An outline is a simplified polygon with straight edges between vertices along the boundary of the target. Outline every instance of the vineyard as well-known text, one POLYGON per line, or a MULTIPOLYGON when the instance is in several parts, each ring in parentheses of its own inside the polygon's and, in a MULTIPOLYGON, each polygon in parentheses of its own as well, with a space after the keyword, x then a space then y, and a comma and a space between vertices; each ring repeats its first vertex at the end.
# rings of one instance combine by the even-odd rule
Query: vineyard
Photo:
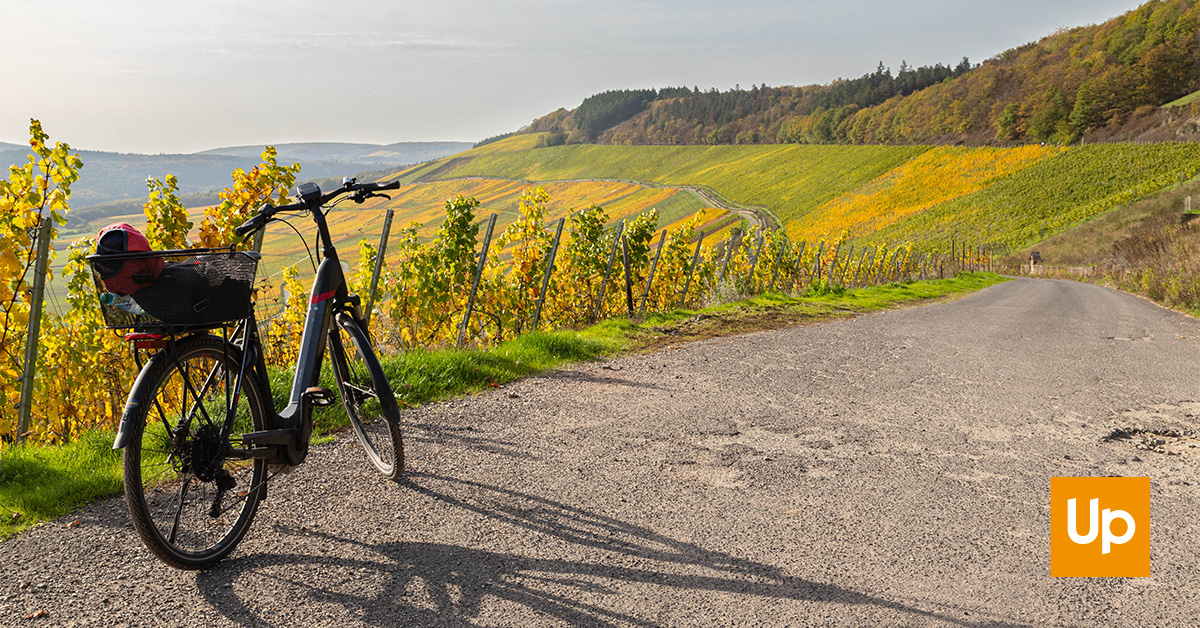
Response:
POLYGON ((873 180, 929 149, 925 147, 868 146, 663 146, 614 146, 580 145, 524 150, 528 135, 520 135, 401 173, 405 181, 475 176, 507 178, 537 182, 568 179, 622 179, 663 185, 709 187, 735 203, 764 208, 782 225, 873 180))
MULTIPOLYGON (((604 318, 692 308, 766 292, 809 293, 943 274, 950 267, 984 263, 989 247, 1002 252, 1025 246, 1150 192, 1190 179, 1200 172, 1200 146, 1192 144, 1092 145, 1070 148, 1031 146, 1014 148, 799 146, 628 147, 583 145, 533 149, 536 133, 512 137, 400 172, 401 186, 390 199, 338 209, 328 217, 356 290, 374 304, 373 335, 384 351, 494 345, 535 329, 579 329, 604 318), (708 202, 714 194, 782 221, 782 229, 750 229, 741 217, 708 202), (386 243, 382 237, 388 211, 394 216, 386 243), (382 247, 380 274, 373 274, 382 247)), ((19 417, 24 338, 31 315, 35 225, 61 225, 80 163, 64 144, 51 148, 37 124, 30 130, 37 156, 29 165, 13 167, 3 189, 5 298, 3 356, 6 407, 0 409, 0 443, 21 436, 39 442, 66 442, 82 431, 114 424, 135 371, 121 340, 100 323, 91 273, 82 259, 94 245, 86 238, 70 246, 51 267, 50 310, 44 313, 37 369, 33 397, 27 426, 19 417)), ((127 216, 160 248, 229 244, 235 226, 264 201, 282 202, 300 167, 280 164, 268 148, 259 167, 236 171, 218 206, 191 211, 180 204, 175 177, 151 181, 143 216, 127 216)), ((258 308, 274 367, 286 368, 294 356, 311 272, 308 245, 290 230, 279 227, 261 242, 258 308)), ((305 218, 297 218, 295 228, 310 232, 305 218)))
MULTIPOLYGON (((609 317, 685 309, 766 292, 822 294, 850 287, 940 275, 952 260, 905 246, 854 247, 845 242, 848 234, 806 242, 790 241, 782 231, 742 230, 740 218, 707 205, 691 192, 618 181, 555 182, 533 188, 513 181, 474 179, 431 184, 409 183, 384 205, 332 212, 329 223, 351 267, 348 277, 354 289, 373 303, 372 334, 383 352, 466 346, 488 347, 536 329, 576 329, 609 317), (380 275, 374 276, 380 217, 385 208, 426 221, 393 228, 380 275), (476 196, 455 196, 434 211, 428 206, 449 188, 471 190, 476 196)), ((65 304, 42 313, 33 387, 23 386, 23 350, 32 313, 41 303, 30 288, 36 275, 34 226, 45 224, 47 241, 53 241, 53 225, 65 222, 71 184, 82 165, 61 142, 52 149, 36 121, 31 131, 37 157, 25 166, 13 166, 2 190, 6 225, 3 269, 10 273, 3 341, 6 407, 0 409, 0 445, 20 440, 51 444, 68 442, 86 431, 114 428, 137 367, 119 335, 103 327, 92 273, 84 257, 94 250, 94 240, 86 237, 70 245, 56 279, 65 289, 65 304)), ((142 223, 153 248, 223 246, 235 242, 231 231, 264 202, 283 203, 300 167, 279 164, 270 146, 251 171, 236 170, 220 204, 197 213, 181 206, 175 177, 151 181, 142 223)), ((286 260, 276 271, 262 269, 257 300, 270 366, 286 370, 296 357, 299 330, 307 309, 303 243, 284 229, 263 240, 264 257, 286 260)), ((307 226, 302 216, 294 222, 303 232, 307 226)))
POLYGON ((400 173, 404 180, 443 180, 466 176, 499 177, 535 182, 546 180, 608 178, 667 185, 705 187, 736 203, 762 208, 793 238, 811 238, 850 230, 853 243, 914 241, 921 247, 948 247, 952 242, 969 240, 987 243, 999 249, 1021 248, 1161 188, 1184 182, 1200 174, 1200 146, 1195 143, 1133 144, 1094 144, 1067 148, 1033 145, 1014 148, 996 148, 798 145, 698 146, 612 146, 580 145, 530 149, 535 133, 516 136, 400 173))
POLYGON ((1165 144, 1097 144, 1070 148, 1050 158, 1040 160, 999 180, 978 192, 940 204, 872 234, 870 239, 882 241, 896 239, 921 243, 943 243, 950 239, 971 240, 992 243, 1001 249, 1020 249, 1119 206, 1161 189, 1192 179, 1200 172, 1200 143, 1169 143, 1165 144))
POLYGON ((1063 150, 1033 145, 1010 149, 943 147, 934 148, 854 191, 837 198, 787 224, 786 231, 792 237, 818 237, 826 233, 847 229, 856 234, 870 234, 941 204, 979 191, 1008 175, 1059 153, 1063 150))

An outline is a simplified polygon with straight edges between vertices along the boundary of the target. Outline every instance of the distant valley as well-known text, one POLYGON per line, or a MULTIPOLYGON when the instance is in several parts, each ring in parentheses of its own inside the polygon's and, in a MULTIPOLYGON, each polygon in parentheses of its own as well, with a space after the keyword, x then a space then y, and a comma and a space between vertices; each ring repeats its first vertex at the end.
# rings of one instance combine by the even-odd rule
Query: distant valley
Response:
MULTIPOLYGON (((177 176, 182 199, 190 205, 210 204, 216 200, 216 192, 231 184, 230 173, 236 168, 249 169, 259 163, 264 146, 239 146, 218 148, 190 154, 165 154, 151 155, 82 150, 77 151, 84 164, 79 181, 72 186, 71 224, 86 222, 101 216, 127 214, 139 210, 147 195, 146 182, 148 177, 163 178, 170 173, 177 176)), ((466 142, 403 142, 386 145, 347 143, 288 143, 275 145, 281 163, 301 162, 300 180, 309 180, 358 174, 369 171, 395 170, 400 166, 426 162, 469 149, 473 144, 466 142)), ((24 164, 29 150, 25 146, 0 142, 0 164, 24 164)))

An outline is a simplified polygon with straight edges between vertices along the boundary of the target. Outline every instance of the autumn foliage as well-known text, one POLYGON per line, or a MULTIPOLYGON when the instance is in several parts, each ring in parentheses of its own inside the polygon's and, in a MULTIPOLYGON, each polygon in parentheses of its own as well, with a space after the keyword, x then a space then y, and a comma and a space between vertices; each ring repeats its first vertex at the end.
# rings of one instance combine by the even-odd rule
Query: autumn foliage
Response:
MULTIPOLYGON (((565 220, 546 222, 549 193, 539 187, 523 191, 517 207, 518 218, 491 238, 484 256, 478 200, 460 195, 445 201, 441 224, 431 239, 421 239, 419 223, 401 229, 386 257, 373 303, 372 333, 381 352, 459 346, 490 346, 534 329, 577 329, 607 317, 695 307, 712 301, 774 290, 808 292, 837 289, 870 280, 892 281, 921 271, 912 249, 877 249, 869 266, 855 266, 844 246, 850 232, 809 245, 793 243, 781 231, 733 230, 714 247, 698 247, 701 213, 663 230, 654 208, 614 221, 602 206, 590 205, 571 212, 565 220), (468 302, 473 303, 469 325, 463 326, 468 302)), ((137 368, 121 335, 105 328, 96 301, 96 287, 86 256, 94 250, 95 240, 85 237, 70 246, 64 276, 69 294, 64 312, 44 312, 31 428, 24 438, 41 443, 66 443, 82 430, 114 428, 137 368)), ((0 190, 0 296, 4 297, 1 371, 5 404, 0 410, 0 446, 14 439, 24 334, 28 321, 33 244, 32 230, 43 218, 62 225, 71 187, 82 164, 64 143, 50 148, 38 122, 32 123, 30 164, 13 167, 0 190)), ((156 249, 235 245, 232 230, 263 202, 284 203, 300 166, 279 166, 274 149, 268 146, 258 167, 233 173, 233 185, 222 193, 220 205, 206 209, 197 229, 180 203, 175 177, 149 181, 145 209, 151 243, 156 249)), ((295 265, 282 270, 282 288, 259 290, 260 323, 269 366, 286 368, 294 362, 307 307, 306 291, 295 265)), ((355 292, 367 296, 379 250, 364 240, 347 278, 355 292)))

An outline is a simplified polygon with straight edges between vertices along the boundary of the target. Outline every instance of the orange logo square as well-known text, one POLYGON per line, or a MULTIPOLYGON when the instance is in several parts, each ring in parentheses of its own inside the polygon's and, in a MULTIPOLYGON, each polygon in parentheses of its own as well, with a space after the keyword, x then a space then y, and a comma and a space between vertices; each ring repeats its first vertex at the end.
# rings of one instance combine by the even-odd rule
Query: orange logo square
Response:
POLYGON ((1150 577, 1150 479, 1145 477, 1053 477, 1051 481, 1051 576, 1056 577, 1150 577))

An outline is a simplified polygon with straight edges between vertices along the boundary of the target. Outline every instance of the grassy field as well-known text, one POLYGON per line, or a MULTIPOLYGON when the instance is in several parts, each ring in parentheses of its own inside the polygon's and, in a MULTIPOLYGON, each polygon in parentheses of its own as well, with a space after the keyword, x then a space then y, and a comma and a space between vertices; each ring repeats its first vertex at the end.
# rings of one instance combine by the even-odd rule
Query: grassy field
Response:
POLYGON ((1037 162, 1061 153, 1063 149, 1032 145, 1015 148, 987 148, 937 147, 923 153, 863 186, 833 200, 787 224, 786 231, 792 239, 813 239, 848 228, 853 234, 868 235, 944 203, 973 194, 1037 162))
POLYGON ((940 204, 877 232, 871 239, 886 241, 943 242, 952 238, 996 245, 1003 249, 1018 250, 1161 189, 1187 181, 1200 173, 1200 144, 1188 143, 1164 144, 1099 144, 1074 147, 1010 174, 978 192, 940 204))
POLYGON ((1015 251, 1156 191, 1200 175, 1200 144, 1091 144, 1068 148, 1031 145, 1014 148, 893 146, 609 146, 581 145, 534 149, 536 134, 519 135, 400 173, 405 180, 492 177, 538 181, 605 178, 669 185, 707 187, 735 203, 766 208, 793 239, 817 239, 849 229, 854 239, 878 242, 913 242, 944 246, 953 238, 1015 251))
POLYGON ((707 186, 734 203, 765 208, 783 224, 867 183, 929 149, 923 146, 813 146, 789 145, 709 146, 618 146, 578 145, 526 150, 529 135, 517 136, 441 160, 440 165, 406 171, 404 177, 411 180, 431 174, 439 180, 468 176, 486 176, 538 181, 570 179, 620 179, 674 186, 697 185, 707 186))

